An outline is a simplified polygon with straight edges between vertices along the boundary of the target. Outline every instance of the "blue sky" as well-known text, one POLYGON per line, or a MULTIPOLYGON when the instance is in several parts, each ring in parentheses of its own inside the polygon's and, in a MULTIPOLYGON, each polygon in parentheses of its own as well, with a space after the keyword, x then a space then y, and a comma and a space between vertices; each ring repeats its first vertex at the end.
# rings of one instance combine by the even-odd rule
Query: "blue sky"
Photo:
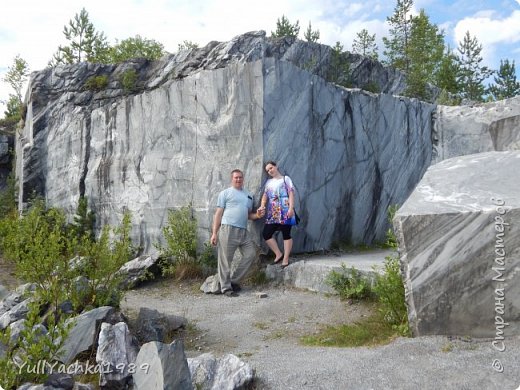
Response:
MULTIPOLYGON (((185 40, 191 40, 202 46, 212 40, 226 41, 237 35, 254 30, 265 30, 268 34, 276 28, 276 20, 284 14, 292 22, 300 21, 300 37, 310 21, 314 30, 320 30, 320 43, 334 45, 337 40, 343 45, 345 50, 350 50, 357 32, 364 28, 376 36, 380 54, 384 48, 380 38, 388 35, 387 17, 393 13, 397 1, 387 0, 299 0, 267 0, 259 1, 235 0, 222 1, 208 0, 198 1, 190 0, 91 0, 87 1, 69 0, 24 0, 4 2, 0 9, 0 79, 18 54, 27 61, 32 71, 44 68, 60 44, 66 44, 63 34, 63 26, 85 6, 96 29, 105 33, 110 43, 137 35, 162 42, 168 52, 176 52, 178 44, 185 40)), ((414 0, 414 14, 423 8, 432 22, 444 29, 447 43, 455 49, 467 31, 478 39, 483 47, 484 64, 497 70, 501 59, 515 60, 517 74, 520 67, 520 0, 414 0)), ((6 100, 10 91, 7 84, 0 82, 0 100, 6 100)), ((0 105, 0 117, 3 116, 4 106, 0 105)))

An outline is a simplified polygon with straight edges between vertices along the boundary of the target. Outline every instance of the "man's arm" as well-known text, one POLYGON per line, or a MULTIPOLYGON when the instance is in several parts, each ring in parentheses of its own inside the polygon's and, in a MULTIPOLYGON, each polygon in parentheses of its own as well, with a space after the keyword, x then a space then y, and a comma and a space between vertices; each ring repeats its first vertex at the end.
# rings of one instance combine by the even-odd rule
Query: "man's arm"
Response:
POLYGON ((215 246, 217 245, 217 237, 221 224, 221 222, 224 210, 223 208, 217 207, 216 211, 215 211, 212 229, 211 242, 212 245, 215 246))
POLYGON ((253 220, 257 220, 263 217, 266 211, 260 208, 259 208, 254 212, 252 211, 248 213, 248 219, 253 220))

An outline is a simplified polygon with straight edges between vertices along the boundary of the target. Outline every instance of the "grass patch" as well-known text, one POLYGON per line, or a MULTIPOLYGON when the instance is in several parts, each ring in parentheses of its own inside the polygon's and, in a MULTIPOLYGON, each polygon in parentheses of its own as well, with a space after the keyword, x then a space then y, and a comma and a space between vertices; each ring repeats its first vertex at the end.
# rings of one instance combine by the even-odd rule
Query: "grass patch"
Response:
POLYGON ((263 322, 257 322, 253 324, 254 327, 261 330, 265 330, 269 329, 269 325, 267 323, 263 322))
POLYGON ((185 350, 195 350, 200 342, 203 336, 203 332, 197 327, 196 323, 192 322, 188 322, 186 326, 178 329, 169 334, 168 337, 167 343, 171 343, 175 340, 182 340, 185 350))
POLYGON ((304 345, 313 346, 353 347, 382 345, 390 343, 394 339, 399 336, 399 332, 389 324, 383 320, 382 315, 378 310, 375 313, 353 324, 346 324, 338 326, 328 326, 318 334, 309 336, 305 336, 300 339, 304 345))
POLYGON ((339 294, 341 299, 346 300, 361 300, 363 299, 370 300, 374 299, 374 295, 371 289, 371 281, 352 266, 349 270, 344 263, 341 264, 342 270, 339 272, 333 270, 327 277, 326 282, 329 285, 339 294))
POLYGON ((454 346, 451 342, 447 342, 441 349, 441 351, 446 353, 449 352, 453 351, 454 347, 454 346))
POLYGON ((244 283, 249 285, 256 286, 263 286, 269 283, 269 280, 266 275, 265 270, 255 267, 255 268, 248 276, 245 280, 244 283))

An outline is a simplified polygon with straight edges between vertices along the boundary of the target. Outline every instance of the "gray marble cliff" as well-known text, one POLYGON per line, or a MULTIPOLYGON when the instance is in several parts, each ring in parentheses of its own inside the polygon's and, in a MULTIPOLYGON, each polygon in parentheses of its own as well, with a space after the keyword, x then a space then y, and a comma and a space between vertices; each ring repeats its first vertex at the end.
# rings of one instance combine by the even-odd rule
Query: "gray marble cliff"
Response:
MULTIPOLYGON (((474 153, 473 149, 506 150, 514 137, 480 146, 485 134, 494 139, 490 126, 508 126, 516 121, 520 112, 518 101, 513 101, 498 123, 492 118, 487 125, 475 119, 477 113, 465 117, 455 110, 398 96, 405 86, 402 74, 365 58, 350 55, 349 83, 356 87, 375 84, 381 93, 370 93, 359 88, 345 88, 329 81, 331 50, 328 46, 291 39, 269 39, 260 31, 241 35, 228 42, 211 42, 203 48, 170 55, 157 62, 133 61, 118 65, 80 64, 53 68, 33 73, 26 98, 27 115, 16 144, 16 168, 22 204, 34 192, 44 196, 49 205, 60 207, 72 214, 81 195, 87 196, 100 224, 118 224, 125 210, 132 212, 134 240, 146 252, 154 252, 154 243, 160 240, 168 209, 192 204, 198 220, 200 242, 207 241, 218 192, 229 185, 229 172, 236 167, 245 171, 246 186, 258 200, 265 177, 262 164, 269 158, 278 162, 282 172, 291 176, 297 188, 297 208, 303 220, 294 235, 296 252, 327 249, 338 239, 357 244, 384 240, 388 226, 387 210, 390 205, 403 204, 432 162, 457 154, 474 153), (467 121, 479 122, 481 139, 472 139, 467 146, 451 140, 467 121), (85 89, 86 79, 96 75, 107 75, 109 85, 98 91, 85 89), (119 80, 128 69, 134 69, 138 77, 134 90, 124 90, 119 80)), ((252 232, 259 233, 260 223, 251 223, 252 232)))

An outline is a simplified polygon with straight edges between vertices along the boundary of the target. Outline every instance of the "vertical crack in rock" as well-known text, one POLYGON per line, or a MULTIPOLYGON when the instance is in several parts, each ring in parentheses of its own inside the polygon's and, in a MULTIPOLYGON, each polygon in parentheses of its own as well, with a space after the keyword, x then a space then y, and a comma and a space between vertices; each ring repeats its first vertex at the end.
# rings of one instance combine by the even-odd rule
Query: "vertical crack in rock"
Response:
POLYGON ((84 132, 82 139, 83 145, 82 144, 84 154, 83 163, 80 174, 79 183, 79 197, 81 198, 85 196, 85 180, 87 176, 88 172, 88 166, 90 157, 91 137, 91 113, 87 112, 85 115, 85 125, 83 126, 84 132))
POLYGON ((194 80, 194 87, 195 95, 194 93, 195 115, 195 136, 194 151, 192 169, 191 188, 190 203, 193 214, 194 207, 194 203, 195 183, 198 182, 196 176, 197 157, 198 147, 198 141, 199 123, 198 110, 199 106, 198 101, 197 80, 194 80))

